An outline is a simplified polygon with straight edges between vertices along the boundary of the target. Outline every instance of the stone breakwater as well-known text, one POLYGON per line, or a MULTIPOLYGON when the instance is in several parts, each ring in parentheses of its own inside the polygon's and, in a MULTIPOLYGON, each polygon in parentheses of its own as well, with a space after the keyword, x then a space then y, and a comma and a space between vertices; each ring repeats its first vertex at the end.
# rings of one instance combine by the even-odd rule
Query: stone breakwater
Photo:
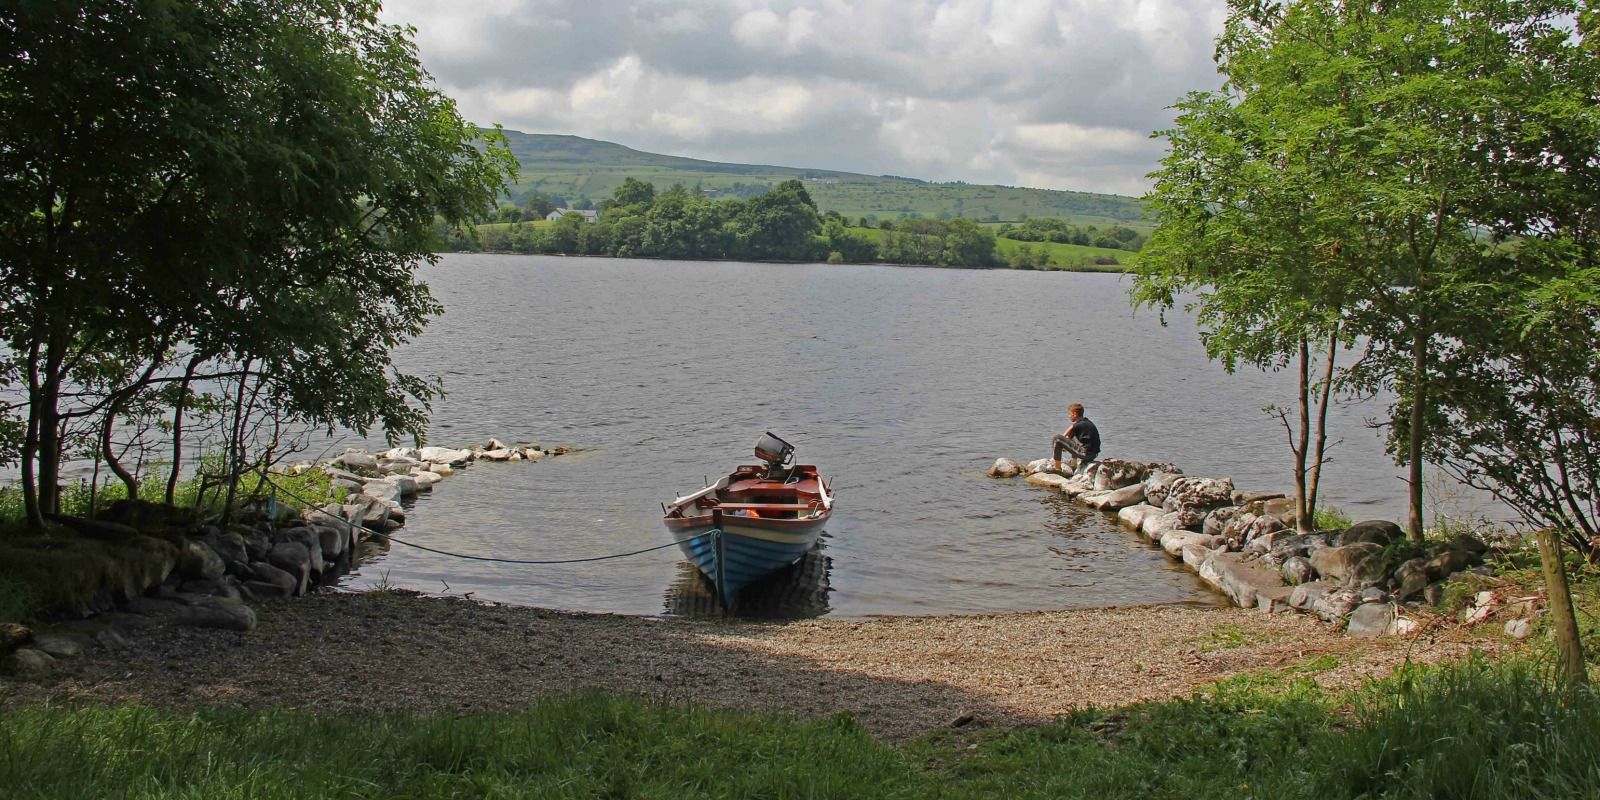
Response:
MULTIPOLYGON (((189 626, 251 631, 258 622, 247 601, 305 595, 310 589, 331 583, 366 557, 389 548, 385 535, 405 525, 404 502, 476 462, 536 462, 571 451, 562 445, 546 449, 531 443, 506 444, 491 438, 485 445, 460 448, 397 448, 375 453, 353 448, 325 462, 299 462, 275 474, 296 476, 317 470, 327 475, 332 488, 343 491, 343 499, 314 508, 299 508, 295 499, 278 493, 271 501, 250 503, 228 524, 195 524, 183 510, 146 502, 119 501, 92 519, 62 517, 58 520, 88 537, 117 542, 143 541, 147 564, 130 573, 125 585, 67 614, 86 617, 102 612, 119 612, 110 616, 161 616, 189 626)), ((47 633, 37 637, 23 625, 0 626, 0 657, 11 672, 47 672, 55 659, 75 657, 96 644, 114 648, 126 635, 113 626, 111 632, 70 641, 47 633)))
MULTIPOLYGON (((1116 516, 1119 523, 1158 546, 1240 607, 1256 607, 1267 613, 1296 611, 1315 615, 1358 636, 1404 635, 1417 628, 1417 622, 1406 613, 1441 599, 1444 582, 1458 572, 1481 567, 1488 546, 1474 536, 1462 535, 1449 542, 1412 543, 1396 523, 1380 520, 1361 521, 1345 529, 1298 533, 1295 501, 1282 493, 1238 491, 1230 479, 1188 476, 1174 464, 1105 459, 1090 466, 1083 476, 1071 476, 1050 468, 1050 458, 1024 464, 1000 457, 987 472, 992 478, 1024 477, 1028 483, 1059 492, 1088 507, 1116 516)), ((1506 601, 1487 591, 1467 615, 1482 621, 1506 601)), ((1515 637, 1528 628, 1525 620, 1512 620, 1506 631, 1515 637)))

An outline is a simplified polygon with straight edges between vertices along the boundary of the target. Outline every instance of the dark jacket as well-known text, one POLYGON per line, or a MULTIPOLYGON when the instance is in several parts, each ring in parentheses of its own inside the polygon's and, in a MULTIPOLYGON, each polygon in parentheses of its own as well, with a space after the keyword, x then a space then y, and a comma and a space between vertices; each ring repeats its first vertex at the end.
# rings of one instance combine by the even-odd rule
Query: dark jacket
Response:
POLYGON ((1094 460, 1101 451, 1101 440, 1096 426, 1086 417, 1081 417, 1071 424, 1066 433, 1067 437, 1076 440, 1082 444, 1087 454, 1087 460, 1094 460))

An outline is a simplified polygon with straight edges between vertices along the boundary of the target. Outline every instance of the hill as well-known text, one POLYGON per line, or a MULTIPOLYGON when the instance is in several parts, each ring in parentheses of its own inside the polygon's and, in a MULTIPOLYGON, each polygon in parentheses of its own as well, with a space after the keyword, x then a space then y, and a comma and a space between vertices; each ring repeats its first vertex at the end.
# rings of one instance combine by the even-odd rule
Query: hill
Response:
POLYGON ((629 176, 664 188, 676 183, 699 187, 709 195, 742 197, 761 194, 783 180, 800 179, 823 212, 832 210, 853 218, 870 215, 880 218, 963 216, 983 221, 1016 220, 1026 217, 1058 217, 1077 224, 1117 224, 1145 228, 1142 208, 1137 199, 1118 195, 961 183, 936 183, 889 175, 876 176, 818 169, 726 163, 644 152, 614 143, 568 135, 534 134, 506 130, 507 139, 522 168, 513 195, 518 196, 534 189, 563 199, 573 205, 604 200, 629 176))

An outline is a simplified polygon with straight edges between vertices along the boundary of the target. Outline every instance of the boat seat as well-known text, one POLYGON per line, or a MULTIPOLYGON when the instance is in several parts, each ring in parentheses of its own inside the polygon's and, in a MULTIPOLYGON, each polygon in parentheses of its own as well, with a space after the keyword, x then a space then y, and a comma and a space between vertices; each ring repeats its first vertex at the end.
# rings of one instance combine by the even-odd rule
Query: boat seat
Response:
POLYGON ((718 504, 717 508, 724 510, 749 510, 758 512, 769 511, 805 511, 815 507, 818 503, 793 504, 771 503, 725 503, 718 504))

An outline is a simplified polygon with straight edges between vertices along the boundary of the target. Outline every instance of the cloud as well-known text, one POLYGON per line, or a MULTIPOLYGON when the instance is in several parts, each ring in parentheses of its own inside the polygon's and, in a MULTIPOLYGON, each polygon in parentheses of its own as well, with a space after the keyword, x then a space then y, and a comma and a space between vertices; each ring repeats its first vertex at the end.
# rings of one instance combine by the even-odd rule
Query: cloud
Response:
POLYGON ((1222 0, 640 0, 601 3, 569 0, 482 0, 466 5, 438 0, 390 0, 384 19, 415 26, 423 62, 472 119, 533 132, 568 133, 616 141, 642 149, 704 158, 1070 189, 1140 193, 1162 150, 1147 134, 1171 121, 1166 107, 1185 92, 1218 84, 1209 56, 1224 13, 1222 0))

